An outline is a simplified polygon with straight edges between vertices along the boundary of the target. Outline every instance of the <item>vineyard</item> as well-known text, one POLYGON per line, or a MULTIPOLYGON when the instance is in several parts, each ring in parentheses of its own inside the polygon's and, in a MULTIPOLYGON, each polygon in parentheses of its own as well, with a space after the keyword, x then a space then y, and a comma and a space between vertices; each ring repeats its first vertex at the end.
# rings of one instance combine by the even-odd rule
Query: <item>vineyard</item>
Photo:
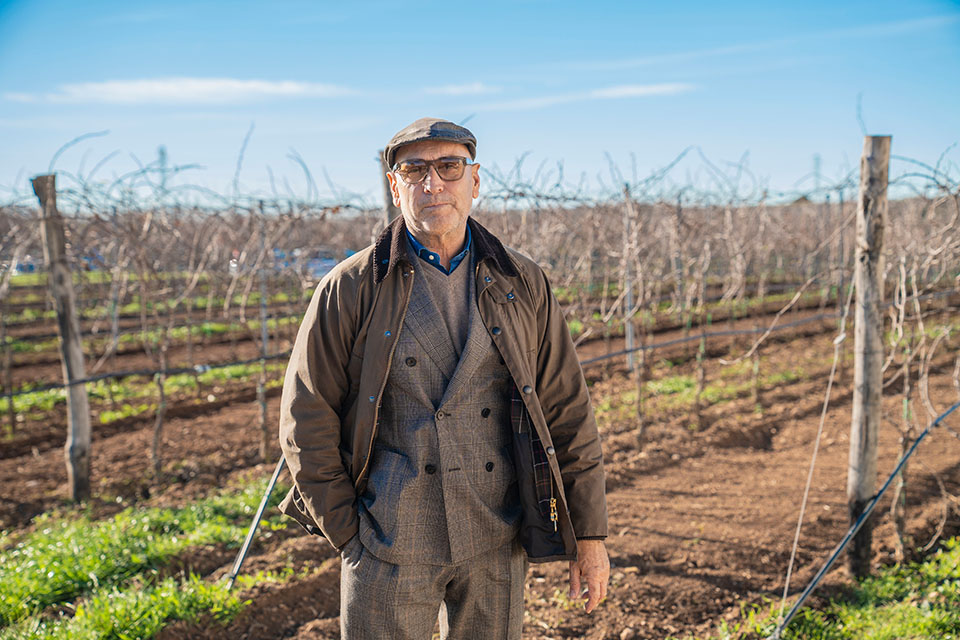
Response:
MULTIPOLYGON (((21 193, 0 208, 0 487, 0 637, 338 638, 339 565, 333 549, 269 510, 236 588, 229 593, 223 583, 279 453, 275 427, 285 358, 314 285, 333 264, 369 244, 385 224, 384 213, 351 196, 324 203, 313 188, 306 198, 202 194, 176 184, 176 170, 156 163, 109 184, 58 173, 57 205, 64 218, 92 426, 90 500, 72 505, 63 448, 68 422, 57 314, 49 290, 35 196, 21 193)), ((820 445, 790 593, 801 590, 848 527, 846 480, 854 370, 853 336, 856 186, 851 178, 796 198, 771 197, 741 172, 708 165, 709 188, 677 187, 668 168, 645 179, 622 179, 604 194, 589 194, 545 170, 526 178, 520 164, 507 174, 485 173, 484 195, 474 212, 481 225, 542 264, 562 305, 585 370, 603 441, 610 517, 611 595, 587 618, 565 596, 565 565, 536 565, 529 570, 524 638, 758 637, 759 621, 778 610, 813 445, 820 445)), ((925 425, 960 397, 960 188, 938 168, 910 161, 892 181, 912 194, 889 202, 883 256, 883 418, 878 454, 880 473, 885 475, 925 425)), ((874 567, 955 556, 960 517, 960 425, 953 419, 923 444, 875 516, 874 567)), ((800 623, 811 625, 851 592, 850 580, 839 567, 830 573, 800 623)), ((945 611, 941 629, 960 630, 960 592, 914 597, 927 610, 945 611)))

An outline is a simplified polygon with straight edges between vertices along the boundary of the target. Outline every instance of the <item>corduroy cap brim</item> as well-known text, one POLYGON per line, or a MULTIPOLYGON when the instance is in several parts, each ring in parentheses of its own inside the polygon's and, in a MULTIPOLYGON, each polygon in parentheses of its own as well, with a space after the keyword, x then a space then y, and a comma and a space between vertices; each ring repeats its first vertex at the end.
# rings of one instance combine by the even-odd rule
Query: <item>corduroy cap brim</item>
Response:
POLYGON ((393 168, 396 152, 400 147, 417 142, 428 140, 447 141, 462 144, 467 147, 471 160, 476 158, 476 138, 468 129, 449 121, 436 118, 420 118, 395 134, 383 151, 383 157, 388 168, 393 168))

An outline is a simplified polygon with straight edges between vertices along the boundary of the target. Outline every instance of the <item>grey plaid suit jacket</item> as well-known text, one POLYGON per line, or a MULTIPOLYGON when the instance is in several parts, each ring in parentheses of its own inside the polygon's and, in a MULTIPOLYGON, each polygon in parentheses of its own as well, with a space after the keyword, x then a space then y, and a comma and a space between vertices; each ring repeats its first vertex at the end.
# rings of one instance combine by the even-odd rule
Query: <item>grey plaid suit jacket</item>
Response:
MULTIPOLYGON (((511 378, 483 324, 475 303, 474 278, 469 276, 469 331, 460 359, 422 273, 415 273, 410 302, 394 355, 382 403, 369 479, 365 492, 358 499, 360 541, 374 556, 394 564, 456 564, 506 543, 517 535, 521 513, 511 449, 510 410, 511 378)), ((472 260, 457 267, 473 272, 472 260)), ((421 264, 418 269, 434 268, 421 264)))

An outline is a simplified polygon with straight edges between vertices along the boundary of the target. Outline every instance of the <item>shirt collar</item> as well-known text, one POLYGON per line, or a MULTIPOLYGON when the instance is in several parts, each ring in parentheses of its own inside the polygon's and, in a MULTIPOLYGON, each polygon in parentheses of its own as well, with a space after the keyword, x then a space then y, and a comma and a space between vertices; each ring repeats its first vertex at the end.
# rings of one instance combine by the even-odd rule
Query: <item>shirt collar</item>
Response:
POLYGON ((464 259, 467 255, 471 246, 472 238, 469 224, 466 229, 466 239, 463 250, 451 259, 449 272, 441 263, 439 254, 432 252, 422 244, 412 235, 408 229, 406 231, 407 236, 410 243, 418 257, 447 275, 451 274, 464 259))

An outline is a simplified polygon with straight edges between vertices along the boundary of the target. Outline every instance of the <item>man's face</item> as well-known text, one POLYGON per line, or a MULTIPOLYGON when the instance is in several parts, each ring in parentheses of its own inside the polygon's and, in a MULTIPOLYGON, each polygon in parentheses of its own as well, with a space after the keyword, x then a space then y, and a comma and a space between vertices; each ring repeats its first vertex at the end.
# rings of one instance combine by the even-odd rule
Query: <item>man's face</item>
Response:
MULTIPOLYGON (((472 200, 479 196, 479 165, 466 166, 463 177, 455 181, 445 181, 438 176, 435 168, 431 167, 422 181, 415 184, 408 184, 392 170, 387 174, 394 204, 400 208, 407 227, 421 242, 455 233, 464 234, 466 221, 472 205, 472 200)), ((450 142, 427 140, 403 146, 395 154, 395 163, 417 159, 427 161, 448 157, 471 158, 465 145, 450 142)))

